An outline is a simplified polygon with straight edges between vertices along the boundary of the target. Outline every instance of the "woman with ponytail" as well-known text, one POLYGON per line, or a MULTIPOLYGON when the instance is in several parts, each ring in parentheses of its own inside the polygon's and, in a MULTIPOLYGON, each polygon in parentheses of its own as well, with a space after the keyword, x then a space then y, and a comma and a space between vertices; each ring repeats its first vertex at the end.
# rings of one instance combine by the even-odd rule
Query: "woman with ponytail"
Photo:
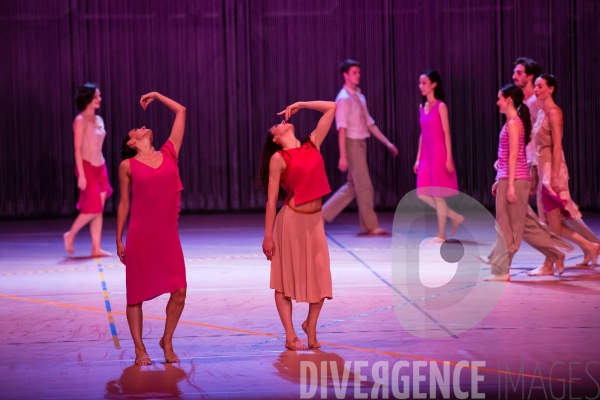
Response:
POLYGON ((523 102, 524 97, 523 92, 520 88, 514 85, 508 85, 499 90, 497 103, 500 112, 506 115, 507 120, 500 133, 498 153, 498 170, 492 192, 496 197, 496 212, 497 228, 499 226, 497 243, 502 242, 502 236, 507 248, 502 252, 499 248, 494 252, 491 267, 492 275, 483 279, 491 281, 510 281, 509 268, 513 258, 519 249, 523 238, 529 193, 530 183, 530 176, 527 166, 525 143, 528 143, 531 132, 531 121, 528 108, 523 102))
MULTIPOLYGON (((584 254, 583 266, 590 262, 594 265, 598 265, 598 256, 600 249, 600 241, 582 221, 580 211, 571 198, 568 185, 569 175, 562 148, 563 126, 563 116, 562 111, 556 104, 553 98, 557 91, 557 81, 555 77, 549 74, 543 74, 535 80, 534 92, 542 108, 534 129, 536 140, 536 151, 538 159, 539 186, 538 195, 541 199, 547 221, 551 231, 557 235, 564 237, 580 246, 584 254)), ((544 272, 540 270, 540 275, 544 272)))
POLYGON ((308 335, 308 348, 320 348, 316 334, 317 320, 325 299, 332 299, 332 286, 329 254, 321 212, 323 196, 331 192, 325 171, 324 162, 319 149, 329 131, 336 111, 335 102, 314 101, 293 103, 277 115, 285 115, 285 120, 269 129, 263 151, 259 174, 258 186, 267 196, 265 220, 265 233, 262 248, 267 259, 271 261, 270 287, 274 290, 275 303, 286 334, 285 348, 292 350, 306 350, 306 346, 297 338, 292 321, 292 300, 309 303, 309 313, 301 328, 308 335), (301 142, 296 138, 294 126, 287 121, 302 108, 312 109, 323 113, 314 131, 301 142), (284 206, 276 213, 277 201, 284 199, 284 206))
POLYGON ((173 334, 184 307, 187 287, 183 254, 178 233, 178 221, 180 205, 180 193, 183 189, 179 175, 177 164, 185 128, 186 108, 176 102, 156 92, 151 92, 141 97, 140 104, 144 110, 155 99, 163 103, 176 115, 169 138, 158 152, 153 146, 153 132, 145 127, 131 130, 124 138, 122 153, 124 159, 119 166, 120 196, 117 218, 117 252, 121 261, 126 267, 127 318, 134 343, 137 365, 148 365, 152 363, 142 340, 142 330, 143 324, 142 303, 165 293, 171 293, 166 309, 166 320, 164 334, 158 343, 164 352, 165 362, 172 363, 179 361, 172 344, 173 334), (125 247, 122 241, 123 234, 130 207, 130 193, 131 197, 131 215, 125 247))

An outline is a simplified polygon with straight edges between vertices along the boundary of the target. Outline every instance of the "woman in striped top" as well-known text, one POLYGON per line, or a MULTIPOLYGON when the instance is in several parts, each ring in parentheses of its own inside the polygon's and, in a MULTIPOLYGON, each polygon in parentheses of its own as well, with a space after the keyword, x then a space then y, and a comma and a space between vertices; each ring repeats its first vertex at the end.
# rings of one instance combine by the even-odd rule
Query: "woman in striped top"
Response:
POLYGON ((531 120, 528 107, 523 103, 524 97, 523 91, 518 87, 512 84, 504 87, 499 91, 497 104, 500 112, 506 115, 507 120, 501 131, 498 152, 498 169, 495 182, 492 188, 492 192, 496 197, 497 243, 506 243, 506 248, 499 246, 493 257, 491 264, 491 274, 483 280, 498 281, 510 281, 509 270, 513 257, 519 249, 523 238, 525 217, 526 216, 530 185, 530 176, 527 166, 525 143, 529 142, 531 131, 531 120))

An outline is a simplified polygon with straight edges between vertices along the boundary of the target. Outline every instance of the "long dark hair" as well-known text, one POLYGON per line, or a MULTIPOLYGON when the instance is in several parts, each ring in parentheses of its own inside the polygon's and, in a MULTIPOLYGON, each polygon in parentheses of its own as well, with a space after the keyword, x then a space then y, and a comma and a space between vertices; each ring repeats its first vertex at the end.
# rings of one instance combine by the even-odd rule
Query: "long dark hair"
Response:
POLYGON ((505 98, 511 98, 517 111, 520 118, 523 124, 525 132, 525 145, 529 144, 531 133, 532 125, 530 112, 528 106, 524 102, 524 94, 521 88, 513 84, 510 84, 505 86, 500 90, 505 98))
MULTIPOLYGON (((261 161, 257 181, 257 188, 263 193, 268 196, 270 164, 271 157, 277 152, 283 150, 283 154, 286 156, 291 157, 281 146, 273 141, 274 137, 270 130, 268 130, 261 157, 261 161)), ((279 187, 278 200, 284 200, 286 196, 286 193, 280 183, 279 187)), ((308 135, 300 142, 303 144, 308 142, 315 146, 310 139, 310 135, 308 135)))
POLYGON ((130 139, 129 133, 127 133, 122 142, 122 156, 123 160, 131 158, 137 155, 137 150, 134 149, 128 146, 128 144, 127 144, 130 139))
POLYGON ((554 99, 556 95, 558 90, 558 86, 557 79, 551 74, 544 73, 539 76, 539 78, 544 79, 548 87, 553 87, 554 91, 552 92, 552 96, 554 99))
POLYGON ((75 101, 77 110, 81 111, 85 110, 87 106, 91 103, 93 99, 97 89, 97 85, 93 83, 88 82, 81 86, 78 90, 75 101))
MULTIPOLYGON (((444 90, 443 89, 442 82, 440 74, 436 70, 429 69, 420 74, 426 76, 430 79, 431 83, 435 83, 437 84, 434 90, 434 97, 438 100, 446 103, 444 90)), ((422 96, 422 106, 424 106, 427 100, 426 96, 422 96)))

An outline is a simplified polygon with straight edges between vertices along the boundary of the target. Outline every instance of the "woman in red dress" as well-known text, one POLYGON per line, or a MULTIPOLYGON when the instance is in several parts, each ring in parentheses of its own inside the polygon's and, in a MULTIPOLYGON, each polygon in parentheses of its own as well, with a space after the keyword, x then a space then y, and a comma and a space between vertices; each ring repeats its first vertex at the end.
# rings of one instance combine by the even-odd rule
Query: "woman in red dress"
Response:
POLYGON ((179 152, 184 134, 186 113, 185 107, 159 93, 151 92, 141 97, 140 103, 144 110, 156 98, 176 114, 170 136, 160 150, 156 151, 152 144, 153 132, 145 127, 131 130, 123 140, 123 160, 119 166, 120 196, 117 219, 117 252, 122 263, 126 265, 127 317, 135 348, 136 357, 135 364, 148 366, 152 363, 142 340, 142 328, 143 324, 142 303, 165 293, 171 294, 166 310, 167 315, 164 334, 159 343, 164 352, 165 361, 171 363, 180 361, 172 347, 173 334, 184 307, 187 287, 183 254, 178 233, 178 219, 182 186, 177 165, 179 152), (125 246, 121 243, 130 205, 130 191, 132 196, 129 227, 125 246))
POLYGON ((76 165, 75 172, 78 179, 78 187, 80 191, 79 200, 76 206, 80 213, 72 225, 69 231, 63 235, 65 249, 70 254, 74 254, 74 241, 79 230, 89 223, 92 242, 91 257, 112 256, 101 248, 101 239, 103 219, 102 215, 106 199, 110 197, 113 191, 108 179, 108 175, 105 160, 102 153, 102 149, 106 133, 104 122, 101 116, 96 114, 96 110, 99 109, 102 100, 100 91, 94 83, 87 83, 79 88, 76 100, 76 106, 80 112, 73 122, 74 140, 74 150, 76 165))
POLYGON ((297 338, 292 321, 292 300, 309 303, 309 313, 301 328, 308 335, 308 348, 320 348, 316 335, 317 320, 325 298, 332 299, 332 285, 328 247, 321 215, 322 197, 331 192, 325 171, 324 162, 319 149, 330 129, 336 110, 335 102, 315 101, 295 103, 277 115, 285 114, 285 120, 269 129, 263 153, 259 174, 259 186, 267 196, 263 252, 271 264, 270 288, 274 289, 275 303, 286 334, 286 348, 293 350, 306 350, 306 346, 297 338), (313 109, 323 113, 315 130, 301 142, 296 138, 294 126, 286 121, 301 108, 313 109), (277 201, 285 199, 285 204, 276 215, 277 201))

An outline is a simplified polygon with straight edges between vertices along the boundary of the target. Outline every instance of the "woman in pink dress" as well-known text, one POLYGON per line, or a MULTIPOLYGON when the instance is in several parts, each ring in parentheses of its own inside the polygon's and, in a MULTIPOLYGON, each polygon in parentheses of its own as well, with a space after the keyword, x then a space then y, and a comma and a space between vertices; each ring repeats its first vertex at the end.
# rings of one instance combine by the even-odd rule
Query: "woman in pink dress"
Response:
POLYGON ((317 338, 317 321, 325 299, 333 299, 329 252, 321 213, 323 196, 331 192, 320 151, 320 147, 329 131, 336 111, 336 104, 332 101, 296 102, 277 115, 285 114, 285 120, 270 129, 264 146, 259 174, 259 187, 267 196, 263 252, 271 264, 270 286, 274 291, 275 303, 286 334, 285 348, 292 350, 306 350, 306 346, 297 338, 292 320, 292 300, 309 303, 309 313, 301 327, 308 336, 308 348, 320 348, 317 338), (323 113, 314 131, 301 142, 296 138, 294 126, 286 121, 301 108, 312 109, 323 113), (276 214, 277 202, 286 199, 280 211, 276 214))
POLYGON ((119 166, 120 196, 117 219, 117 252, 122 263, 126 265, 127 317, 135 348, 135 363, 139 365, 151 365, 151 360, 142 341, 142 328, 143 324, 142 303, 165 293, 171 294, 166 310, 167 315, 164 334, 159 343, 164 352, 164 359, 170 363, 179 361, 172 344, 173 334, 184 307, 187 286, 183 254, 178 233, 178 221, 180 206, 180 193, 183 189, 179 174, 177 163, 185 128, 186 108, 176 102, 156 92, 151 92, 141 97, 140 103, 144 110, 156 98, 176 114, 170 136, 160 150, 156 151, 152 144, 153 132, 145 127, 131 130, 123 140, 123 160, 119 166), (130 191, 131 195, 131 212, 126 244, 121 243, 130 205, 130 191))
POLYGON ((100 247, 103 219, 102 215, 106 199, 111 196, 113 190, 109 183, 106 165, 102 152, 102 147, 106 134, 103 118, 95 113, 99 109, 102 100, 100 91, 94 83, 87 83, 79 88, 76 100, 76 106, 80 112, 73 122, 74 140, 74 150, 76 165, 75 173, 78 179, 78 186, 80 193, 77 208, 80 213, 73 223, 69 231, 63 235, 65 250, 70 254, 74 254, 74 240, 79 230, 89 223, 92 242, 91 257, 111 256, 100 247))
POLYGON ((550 229, 554 234, 564 237, 580 246, 584 254, 583 264, 591 263, 596 266, 600 249, 599 240, 581 219, 581 214, 577 206, 571 198, 568 184, 569 180, 569 175, 564 156, 562 144, 563 130, 563 116, 562 111, 555 103, 553 97, 556 93, 557 83, 555 77, 549 74, 542 74, 535 82, 534 92, 541 107, 536 123, 533 130, 536 140, 536 153, 538 164, 539 186, 538 191, 550 229), (566 221, 579 219, 575 230, 565 224, 566 221))
POLYGON ((417 157, 414 167, 414 171, 417 175, 417 194, 420 199, 435 209, 438 217, 438 227, 437 240, 442 241, 446 240, 446 220, 450 217, 452 224, 451 237, 455 234, 460 224, 464 221, 464 217, 448 207, 445 198, 458 194, 457 178, 452 153, 448 113, 441 78, 438 72, 431 70, 427 70, 420 76, 419 87, 423 97, 420 107, 420 118, 421 132, 417 157))

